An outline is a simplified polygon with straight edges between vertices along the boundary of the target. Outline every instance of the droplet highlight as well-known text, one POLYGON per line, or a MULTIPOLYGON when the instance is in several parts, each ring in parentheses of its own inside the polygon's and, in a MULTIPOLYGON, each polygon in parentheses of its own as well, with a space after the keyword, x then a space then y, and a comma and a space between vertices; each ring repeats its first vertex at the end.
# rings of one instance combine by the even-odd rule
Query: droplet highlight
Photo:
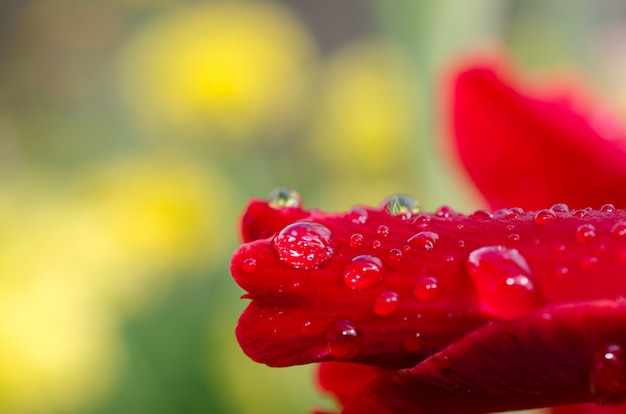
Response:
POLYGON ((329 352, 336 358, 342 360, 350 359, 356 356, 361 352, 363 345, 363 340, 362 335, 353 322, 346 320, 341 320, 334 323, 327 329, 325 337, 329 352))
POLYGON ((346 219, 352 223, 355 224, 364 224, 367 222, 368 218, 368 212, 364 208, 358 207, 353 207, 346 215, 346 219))
POLYGON ((587 244, 596 237, 596 231, 595 227, 591 224, 583 224, 577 228, 575 233, 577 242, 580 244, 587 244))
POLYGON ((329 260, 335 254, 337 247, 337 243, 335 237, 329 229, 323 225, 312 222, 297 222, 287 226, 277 234, 273 240, 273 246, 281 261, 296 269, 308 270, 317 268, 329 260))
POLYGON ((301 208, 302 202, 300 194, 296 191, 289 188, 284 187, 280 187, 275 189, 268 194, 267 201, 269 206, 275 209, 297 208, 301 208))
POLYGON ((364 238, 365 237, 361 234, 358 233, 352 234, 349 240, 349 243, 350 247, 356 248, 362 246, 364 238))
POLYGON ((419 280, 416 285, 413 291, 413 295, 417 300, 424 301, 429 301, 434 299, 440 295, 441 291, 439 283, 436 278, 431 276, 427 276, 419 280))
POLYGON ((612 226, 611 231, 612 236, 619 238, 626 238, 626 222, 624 221, 619 221, 612 226))
POLYGON ((363 290, 374 286, 381 282, 384 279, 382 263, 380 259, 376 257, 368 255, 362 255, 354 258, 345 268, 343 274, 343 279, 346 286, 354 290, 363 290))
POLYGON ((499 246, 490 246, 480 248, 471 252, 465 264, 466 270, 474 283, 482 311, 490 315, 505 320, 513 320, 524 316, 539 308, 542 304, 543 300, 535 284, 534 277, 525 259, 518 250, 499 246))
POLYGON ((242 263, 242 269, 243 271, 248 273, 252 273, 256 270, 257 266, 257 262, 256 259, 252 258, 246 258, 242 263))
POLYGON ((626 400, 626 357, 623 349, 620 345, 614 344, 608 344, 594 351, 592 357, 589 378, 589 382, 590 392, 594 398, 595 402, 600 405, 611 404, 617 404, 626 400))

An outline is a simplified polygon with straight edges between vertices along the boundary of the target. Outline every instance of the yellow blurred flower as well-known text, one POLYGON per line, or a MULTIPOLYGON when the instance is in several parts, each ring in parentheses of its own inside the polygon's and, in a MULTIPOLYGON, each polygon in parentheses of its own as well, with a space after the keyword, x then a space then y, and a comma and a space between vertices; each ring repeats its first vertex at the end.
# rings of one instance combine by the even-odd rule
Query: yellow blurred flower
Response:
POLYGON ((415 133, 416 103, 414 92, 415 83, 407 57, 398 49, 379 40, 371 40, 349 45, 339 51, 329 61, 322 106, 314 127, 311 142, 314 151, 344 174, 364 174, 377 175, 390 172, 395 173, 408 171, 405 167, 415 133))
POLYGON ((308 34, 287 8, 276 3, 247 1, 218 2, 188 6, 171 11, 145 26, 128 44, 121 57, 121 74, 124 97, 146 125, 158 128, 169 126, 181 133, 209 128, 235 136, 245 136, 264 128, 275 128, 290 122, 303 103, 303 92, 314 56, 314 47, 308 34))

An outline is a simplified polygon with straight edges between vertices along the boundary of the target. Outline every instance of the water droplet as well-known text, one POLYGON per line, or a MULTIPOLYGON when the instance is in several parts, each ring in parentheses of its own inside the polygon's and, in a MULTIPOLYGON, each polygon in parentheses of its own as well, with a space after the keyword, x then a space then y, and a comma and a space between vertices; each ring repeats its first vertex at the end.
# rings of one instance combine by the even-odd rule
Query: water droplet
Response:
POLYGON ((576 230, 576 238, 577 242, 581 244, 585 244, 593 240, 596 236, 595 227, 591 224, 584 224, 579 226, 576 230))
POLYGON ((595 402, 600 405, 609 404, 617 404, 623 402, 626 398, 626 356, 622 347, 616 344, 608 344, 596 350, 592 355, 589 379, 590 391, 594 398, 595 402))
POLYGON ((242 263, 242 270, 248 273, 251 273, 255 271, 257 267, 257 263, 256 259, 252 258, 246 258, 242 263))
POLYGON ((489 219, 493 218, 493 214, 485 210, 481 209, 474 211, 473 213, 469 215, 470 218, 481 219, 489 219))
POLYGON ((417 299, 421 301, 427 301, 435 299, 440 293, 440 287, 438 282, 436 278, 429 276, 423 278, 419 280, 415 287, 413 292, 413 296, 417 299))
POLYGON ((457 244, 459 245, 457 246, 461 248, 465 247, 465 241, 463 240, 459 240, 457 244))
POLYGON ((547 209, 539 210, 535 215, 534 219, 534 223, 541 226, 551 224, 558 221, 558 216, 554 211, 547 209))
POLYGON ((375 249, 380 249, 382 246, 382 244, 380 240, 374 240, 372 243, 372 248, 375 249))
POLYGON ((590 256, 590 257, 583 258, 580 262, 580 266, 583 268, 589 268, 593 266, 598 263, 598 258, 594 256, 590 256))
POLYGON ((451 207, 447 206, 441 206, 436 212, 436 216, 444 218, 448 218, 455 214, 454 210, 451 207))
POLYGON ((352 234, 349 240, 349 243, 350 247, 356 248, 362 246, 362 245, 364 238, 362 234, 354 233, 356 234, 352 234))
POLYGON ((584 218, 588 215, 586 211, 581 209, 580 209, 573 211, 572 215, 577 218, 584 218))
POLYGON ((419 214, 415 219, 415 224, 419 227, 423 228, 427 228, 429 227, 432 220, 432 219, 429 215, 423 214, 419 214))
POLYGON ((621 238, 626 238, 626 222, 624 221, 620 221, 616 223, 615 223, 611 229, 611 234, 616 237, 621 238))
POLYGON ((439 238, 439 236, 437 233, 429 231, 422 231, 410 237, 407 242, 411 247, 424 249, 428 250, 433 249, 439 238))
POLYGON ((354 258, 351 263, 346 266, 343 273, 343 278, 345 285, 354 290, 360 290, 369 288, 381 282, 383 279, 382 263, 380 259, 376 257, 368 255, 362 255, 354 258))
POLYGON ((553 273, 556 278, 560 279, 564 277, 569 273, 569 269, 567 266, 563 265, 560 265, 556 266, 553 273))
POLYGON ((518 207, 513 207, 515 208, 511 208, 505 213, 505 217, 510 219, 517 218, 523 215, 524 214, 524 210, 518 207))
POLYGON ((368 213, 364 208, 358 207, 353 207, 346 215, 346 219, 352 223, 355 224, 365 224, 367 221, 368 217, 368 213))
POLYGON ((395 292, 382 292, 376 299, 374 305, 374 313, 379 316, 388 316, 396 312, 399 308, 400 304, 399 299, 399 295, 395 292))
POLYGON ((275 189, 268 194, 267 201, 269 206, 275 209, 296 208, 300 208, 302 205, 301 197, 299 193, 289 188, 281 187, 275 189))
POLYGON ((553 251, 556 253, 562 253, 566 251, 566 245, 562 243, 558 243, 553 246, 553 251))
POLYGON ((317 268, 329 260, 335 254, 337 246, 336 239, 328 228, 320 224, 311 222, 297 222, 289 225, 279 232, 273 240, 273 245, 281 261, 285 262, 293 268, 307 270, 317 268))
POLYGON ((600 208, 601 212, 607 213, 611 213, 616 211, 616 209, 614 205, 612 204, 605 204, 600 208))
POLYGON ((381 205, 382 209, 391 215, 402 217, 403 219, 407 219, 415 215, 420 212, 421 206, 417 200, 411 196, 400 194, 396 194, 385 199, 381 205))
POLYGON ((380 225, 377 230, 377 234, 382 237, 384 238, 388 236, 390 231, 388 226, 384 225, 380 225))
POLYGON ((555 204, 549 209, 555 212, 557 212, 564 213, 569 212, 569 206, 566 204, 562 203, 559 203, 555 204))
POLYGON ((420 333, 415 333, 410 335, 404 340, 402 345, 403 349, 407 352, 415 352, 420 350, 424 346, 424 341, 420 333))
POLYGON ((501 246, 489 246, 480 248, 471 252, 466 263, 466 269, 474 283, 482 309, 485 313, 501 319, 510 320, 522 317, 542 306, 542 298, 534 283, 534 279, 526 260, 516 249, 512 249, 501 246))
POLYGON ((516 242, 520 240, 521 238, 522 237, 518 234, 514 233, 507 235, 507 240, 512 242, 516 242))
POLYGON ((401 250, 397 249, 391 249, 388 254, 388 256, 389 260, 395 262, 399 262, 401 261, 403 257, 403 253, 401 250))
POLYGON ((363 340, 362 335, 357 328, 354 323, 347 320, 341 320, 334 323, 327 329, 325 337, 329 351, 335 358, 342 360, 350 359, 359 354, 363 346, 363 340))

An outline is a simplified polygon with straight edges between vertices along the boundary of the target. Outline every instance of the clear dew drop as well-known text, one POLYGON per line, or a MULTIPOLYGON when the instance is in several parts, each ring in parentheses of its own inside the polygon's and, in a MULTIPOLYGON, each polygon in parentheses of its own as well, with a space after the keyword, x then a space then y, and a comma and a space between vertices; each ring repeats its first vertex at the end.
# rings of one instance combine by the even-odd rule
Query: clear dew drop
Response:
POLYGON ((361 333, 353 322, 346 320, 341 320, 334 323, 327 329, 325 337, 329 352, 336 358, 342 360, 351 359, 360 353, 363 347, 363 338, 361 333))
POLYGON ((473 213, 469 215, 470 218, 479 219, 484 219, 482 220, 490 219, 494 217, 493 214, 485 210, 481 209, 474 211, 473 213))
POLYGON ((246 258, 242 263, 242 270, 247 273, 252 273, 256 270, 257 266, 257 262, 256 259, 252 258, 246 258))
POLYGON ((511 242, 517 242, 521 240, 521 236, 520 235, 516 233, 512 233, 507 236, 507 240, 511 242))
POLYGON ((346 215, 346 219, 352 223, 355 224, 364 224, 366 223, 368 219, 368 215, 367 211, 363 208, 359 207, 353 207, 346 215))
POLYGON ((422 228, 428 228, 432 222, 432 218, 428 215, 424 214, 419 214, 415 219, 415 225, 422 228))
POLYGON ((374 305, 374 313, 379 316, 385 317, 391 315, 397 311, 400 306, 399 295, 395 292, 382 292, 376 299, 374 305))
POLYGON ((569 272, 569 268, 567 266, 563 265, 559 265, 554 268, 553 274, 557 279, 561 279, 567 276, 569 272))
POLYGON ((297 222, 287 226, 277 234, 273 240, 273 246, 281 261, 296 269, 308 270, 317 268, 329 260, 335 254, 337 247, 337 243, 335 238, 331 231, 326 227, 320 224, 311 222, 297 222))
POLYGON ((294 190, 285 187, 281 187, 275 189, 268 194, 267 201, 269 206, 275 209, 295 208, 299 208, 302 206, 302 202, 300 194, 294 190))
POLYGON ((572 214, 574 217, 579 218, 584 218, 589 214, 584 210, 580 209, 576 209, 572 214))
POLYGON ((619 238, 626 238, 626 222, 624 221, 619 221, 612 226, 611 231, 612 236, 619 238))
POLYGON ((449 218, 455 214, 454 210, 449 206, 441 206, 435 213, 437 217, 445 218, 449 218))
POLYGON ((583 224, 577 228, 575 233, 576 239, 579 244, 584 244, 588 243, 596 237, 596 231, 595 227, 591 224, 583 224))
POLYGON ((395 262, 399 262, 402 260, 403 256, 403 252, 399 249, 391 249, 388 253, 388 257, 390 261, 395 262))
POLYGON ((569 212, 569 206, 566 204, 562 203, 559 203, 555 204, 549 209, 555 212, 565 213, 569 212))
POLYGON ((518 207, 513 207, 515 208, 510 208, 505 214, 505 218, 513 219, 521 216, 524 215, 524 210, 518 207))
POLYGON ((421 205, 416 199, 410 196, 401 194, 397 194, 389 197, 384 200, 381 205, 381 208, 390 215, 402 217, 404 219, 410 218, 417 214, 421 211, 421 205))
POLYGON ((616 211, 616 209, 614 205, 612 204, 605 204, 600 208, 601 212, 607 213, 611 213, 616 211))
POLYGON ((372 243, 372 248, 376 250, 382 248, 382 242, 379 240, 374 240, 372 243))
POLYGON ((464 267, 475 285, 482 311, 490 315, 505 320, 513 320, 524 316, 540 307, 543 300, 535 284, 534 279, 526 260, 518 250, 499 246, 490 246, 477 249, 470 253, 464 267))
POLYGON ((596 403, 600 405, 611 404, 617 404, 626 400, 626 356, 622 347, 616 344, 608 344, 597 349, 592 353, 589 380, 589 389, 596 403))
POLYGON ((535 215, 533 220, 535 224, 541 226, 548 225, 554 223, 558 221, 558 217, 556 213, 552 210, 548 209, 539 210, 535 215))
POLYGON ((346 286, 354 290, 363 290, 374 286, 382 281, 384 277, 382 263, 380 259, 376 257, 368 255, 362 255, 354 258, 346 267, 343 272, 343 279, 346 286))
POLYGON ((390 231, 388 226, 384 225, 380 225, 377 230, 377 234, 382 237, 385 238, 388 236, 390 231))
POLYGON ((355 248, 362 246, 364 238, 365 237, 361 234, 357 233, 353 234, 352 234, 349 240, 349 246, 355 248))
POLYGON ((407 241, 408 245, 413 248, 417 248, 427 250, 434 248, 440 236, 437 233, 429 231, 422 231, 410 237, 407 241))
POLYGON ((436 278, 431 276, 427 276, 419 280, 416 285, 413 291, 413 295, 417 300, 424 301, 429 301, 434 299, 441 294, 441 290, 440 285, 436 278))

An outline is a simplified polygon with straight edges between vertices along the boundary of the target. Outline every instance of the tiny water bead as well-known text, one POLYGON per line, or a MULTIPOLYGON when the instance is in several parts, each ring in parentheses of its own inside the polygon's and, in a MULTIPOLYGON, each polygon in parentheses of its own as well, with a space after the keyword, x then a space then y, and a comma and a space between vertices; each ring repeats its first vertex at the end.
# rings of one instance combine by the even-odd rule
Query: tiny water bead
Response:
POLYGON ((242 270, 248 273, 252 273, 256 270, 257 266, 257 262, 256 259, 252 258, 246 258, 242 263, 242 270))
POLYGON ((410 196, 402 194, 397 194, 389 197, 384 200, 381 205, 382 210, 393 216, 398 216, 404 219, 410 218, 417 214, 421 211, 421 205, 416 199, 410 196))
POLYGON ((521 236, 518 234, 514 233, 507 235, 507 240, 513 242, 517 242, 521 240, 521 236))
POLYGON ((584 224, 579 226, 576 230, 575 234, 577 242, 581 244, 585 244, 593 240, 596 236, 596 231, 595 227, 591 224, 584 224))
POLYGON ((480 248, 471 252, 465 264, 466 270, 475 285, 480 305, 483 311, 492 316, 505 320, 515 320, 541 307, 543 300, 535 284, 533 275, 526 260, 518 250, 499 246, 489 246, 480 248))
POLYGON ((427 301, 435 299, 441 292, 440 286, 436 278, 431 276, 427 276, 419 280, 416 285, 413 291, 413 296, 418 300, 423 301, 427 301))
POLYGON ((486 219, 490 219, 494 217, 493 214, 485 210, 481 209, 475 211, 468 217, 476 219, 481 219, 485 220, 486 219))
POLYGON ((382 237, 384 238, 388 236, 390 231, 388 226, 384 225, 380 225, 377 230, 377 234, 382 237))
POLYGON ((382 292, 376 299, 374 305, 374 313, 379 316, 388 316, 393 314, 398 310, 400 305, 399 296, 396 292, 382 292))
POLYGON ((356 248, 362 246, 364 238, 365 237, 361 234, 358 233, 352 234, 349 240, 349 243, 350 247, 356 248))
POLYGON ((407 352, 415 352, 420 350, 424 345, 424 341, 420 333, 415 333, 410 335, 403 341, 402 345, 403 349, 407 352))
POLYGON ((358 207, 354 207, 347 213, 346 218, 349 221, 354 224, 364 224, 367 222, 368 218, 368 213, 364 208, 358 207))
POLYGON ((449 218, 455 214, 455 211, 449 206, 441 206, 435 213, 437 217, 445 218, 449 218))
POLYGON ((583 218, 587 217, 588 213, 584 210, 580 209, 576 209, 572 214, 574 217, 579 218, 583 218))
POLYGON ((616 209, 614 205, 612 204, 605 204, 600 208, 601 212, 607 213, 611 213, 616 211, 616 209))
POLYGON ((554 276, 558 279, 564 278, 569 272, 569 268, 567 266, 563 265, 559 265, 554 268, 554 273, 553 271, 554 276))
POLYGON ((548 209, 539 210, 535 215, 533 220, 535 224, 540 226, 547 225, 554 223, 558 221, 558 217, 556 213, 552 210, 548 209))
POLYGON ((566 204, 562 203, 559 203, 555 204, 549 209, 555 212, 557 212, 564 213, 569 212, 569 206, 566 204))
POLYGON ((415 219, 415 225, 422 228, 428 228, 432 222, 432 218, 428 215, 424 214, 419 214, 415 219))
POLYGON ((433 249, 439 238, 439 234, 429 231, 422 231, 410 237, 407 242, 410 247, 423 249, 428 250, 433 249))
POLYGON ((403 256, 403 252, 399 249, 391 249, 388 254, 388 257, 390 261, 395 262, 399 262, 402 260, 403 256))
POLYGON ((281 261, 296 269, 308 270, 317 268, 329 260, 335 254, 337 247, 337 243, 335 238, 331 231, 326 227, 320 224, 312 222, 297 222, 287 226, 277 234, 273 240, 273 246, 281 261))
POLYGON ((361 290, 369 288, 381 282, 384 278, 382 262, 379 258, 368 255, 362 255, 354 258, 345 268, 343 274, 343 278, 345 285, 354 290, 361 290))
POLYGON ((623 349, 620 345, 614 344, 609 344, 596 349, 591 358, 591 362, 589 378, 589 389, 596 403, 600 405, 609 404, 617 404, 626 400, 626 357, 623 349))
POLYGON ((621 238, 626 238, 626 222, 624 221, 619 221, 613 225, 611 229, 611 233, 614 237, 621 238))
POLYGON ((361 333, 353 322, 346 320, 341 320, 334 323, 327 329, 325 337, 329 352, 336 358, 341 360, 345 360, 353 358, 361 352, 363 345, 363 338, 361 333))
POLYGON ((275 209, 296 208, 300 208, 302 205, 301 197, 299 193, 289 188, 284 187, 280 187, 275 189, 268 194, 267 201, 269 206, 275 209))
POLYGON ((505 218, 513 219, 521 216, 525 214, 524 210, 518 207, 514 207, 507 210, 505 214, 505 218))

